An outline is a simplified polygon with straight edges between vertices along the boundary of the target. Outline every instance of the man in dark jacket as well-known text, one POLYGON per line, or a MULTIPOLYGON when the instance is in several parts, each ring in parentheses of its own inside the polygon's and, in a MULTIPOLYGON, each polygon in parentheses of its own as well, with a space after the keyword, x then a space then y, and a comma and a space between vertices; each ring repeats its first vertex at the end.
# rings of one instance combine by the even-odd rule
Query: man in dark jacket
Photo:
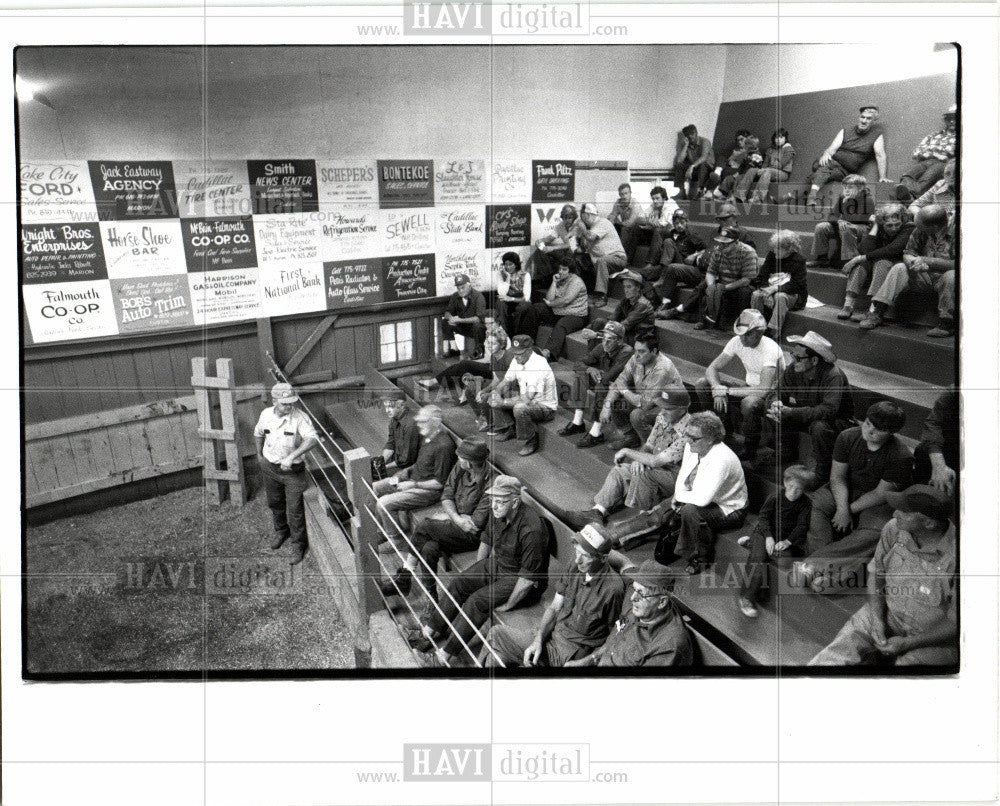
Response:
POLYGON ((652 238, 649 253, 649 263, 638 270, 644 279, 655 282, 661 278, 665 268, 674 263, 683 263, 692 255, 705 249, 705 242, 690 231, 688 214, 683 209, 676 209, 672 215, 672 226, 665 234, 656 229, 652 238))
POLYGON ((903 204, 896 202, 878 206, 875 215, 875 226, 862 238, 858 255, 847 261, 842 268, 848 279, 843 308, 838 314, 838 319, 848 320, 853 318, 857 298, 864 293, 871 295, 878 290, 893 265, 902 261, 904 250, 915 226, 903 204))
POLYGON ((593 423, 590 430, 579 443, 579 447, 590 447, 601 442, 602 424, 596 415, 602 408, 610 385, 618 378, 634 350, 624 342, 625 328, 620 322, 610 321, 604 325, 601 343, 594 347, 583 360, 574 365, 575 376, 574 391, 584 405, 575 409, 572 421, 558 431, 559 435, 568 436, 586 432, 585 416, 589 416, 593 423))
POLYGON ((788 336, 793 362, 781 375, 776 398, 769 405, 764 418, 777 425, 777 439, 783 462, 792 459, 797 451, 799 433, 806 433, 810 437, 814 469, 819 484, 825 484, 829 478, 835 440, 840 432, 853 424, 854 408, 850 385, 844 373, 837 365, 831 342, 811 330, 803 336, 788 336))
POLYGON ((467 275, 461 274, 455 277, 456 292, 449 298, 442 322, 442 333, 450 354, 456 349, 455 335, 459 334, 466 341, 461 353, 463 358, 476 358, 481 354, 485 336, 486 303, 483 294, 472 287, 470 279, 467 275))

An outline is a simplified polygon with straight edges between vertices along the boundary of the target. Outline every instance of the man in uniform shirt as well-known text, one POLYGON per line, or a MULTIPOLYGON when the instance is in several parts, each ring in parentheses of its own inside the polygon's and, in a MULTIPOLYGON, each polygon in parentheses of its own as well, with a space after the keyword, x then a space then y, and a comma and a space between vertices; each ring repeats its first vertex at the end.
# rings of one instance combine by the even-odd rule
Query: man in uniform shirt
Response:
POLYGON ((469 659, 466 650, 475 633, 490 617, 493 612, 505 612, 537 600, 545 584, 548 564, 548 535, 537 513, 521 501, 522 482, 511 476, 499 475, 486 493, 491 499, 491 517, 482 533, 476 563, 452 578, 448 586, 449 596, 444 597, 440 613, 435 609, 420 636, 413 639, 414 648, 425 652, 434 647, 432 643, 445 635, 447 622, 452 624, 446 642, 436 651, 436 660, 448 666, 458 658, 469 659), (455 601, 461 606, 464 616, 460 616, 455 601))
POLYGON ((688 666, 694 663, 694 646, 690 634, 672 600, 674 579, 669 569, 653 560, 645 560, 639 568, 624 574, 632 579, 631 608, 630 614, 616 624, 616 628, 602 646, 589 655, 566 663, 565 667, 586 666, 619 667, 666 666, 688 666))
POLYGON ((604 324, 601 343, 594 347, 582 361, 575 363, 574 368, 575 376, 574 393, 586 396, 585 406, 575 409, 573 419, 556 433, 567 437, 587 430, 584 423, 585 415, 589 415, 593 422, 590 431, 577 443, 578 447, 590 447, 601 442, 602 424, 597 414, 603 406, 610 384, 614 382, 623 370, 633 351, 624 341, 625 327, 621 322, 611 321, 604 324))
POLYGON ((539 440, 537 423, 549 421, 553 418, 558 407, 558 401, 555 377, 546 359, 533 350, 534 343, 531 337, 523 334, 513 337, 513 360, 504 377, 489 398, 492 414, 493 429, 487 435, 498 442, 510 439, 514 430, 518 439, 525 443, 518 453, 523 457, 533 454, 539 448, 539 440), (508 395, 516 387, 517 395, 508 395))
POLYGON ((618 377, 611 386, 600 415, 600 422, 605 423, 613 421, 624 434, 614 443, 615 448, 637 448, 648 436, 661 409, 665 408, 684 411, 689 406, 690 398, 679 373, 671 359, 660 353, 657 333, 645 331, 636 338, 633 354, 618 377), (617 403, 623 399, 629 406, 628 412, 617 403))
POLYGON ((455 446, 451 436, 442 428, 441 409, 435 405, 421 407, 414 419, 421 436, 421 442, 417 458, 413 465, 373 484, 373 491, 378 496, 379 516, 383 527, 390 535, 394 535, 393 517, 402 530, 409 532, 410 527, 409 511, 430 506, 439 501, 444 484, 455 462, 455 446))
POLYGON ((954 666, 958 660, 956 535, 949 518, 952 510, 950 497, 944 492, 925 485, 914 485, 901 492, 888 493, 885 497, 895 516, 883 528, 868 570, 869 576, 868 600, 847 622, 830 644, 813 658, 809 665, 921 665, 954 666))
POLYGON ((418 574, 425 590, 433 597, 437 592, 431 570, 436 573, 438 560, 443 555, 475 550, 479 544, 479 535, 489 517, 489 500, 484 494, 493 481, 494 474, 489 464, 489 449, 482 439, 464 439, 457 447, 457 461, 444 484, 441 495, 441 512, 432 514, 420 520, 413 532, 412 547, 423 558, 426 566, 412 553, 406 553, 403 565, 390 582, 383 584, 383 592, 389 595, 399 592, 405 595, 410 590, 414 572, 418 574))
POLYGON ((305 454, 318 443, 317 434, 308 416, 294 406, 299 401, 290 384, 278 383, 271 390, 273 406, 265 409, 261 414, 254 430, 258 461, 261 468, 268 506, 271 510, 275 534, 271 547, 275 551, 290 537, 293 546, 292 565, 301 562, 308 548, 303 496, 308 484, 304 460, 305 454))
POLYGON ((421 439, 419 430, 406 404, 406 396, 403 390, 398 389, 387 391, 383 396, 383 405, 390 418, 388 426, 388 436, 382 452, 382 456, 387 471, 393 472, 410 467, 416 460, 419 450, 421 439))
MULTIPOLYGON (((622 609, 625 587, 620 575, 607 561, 613 544, 601 527, 590 524, 573 535, 576 556, 556 582, 555 596, 542 615, 538 629, 534 633, 499 624, 491 629, 487 640, 505 666, 537 666, 560 667, 569 661, 589 654, 602 645, 609 636, 622 609)), ((496 658, 487 652, 486 667, 498 666, 496 658)))

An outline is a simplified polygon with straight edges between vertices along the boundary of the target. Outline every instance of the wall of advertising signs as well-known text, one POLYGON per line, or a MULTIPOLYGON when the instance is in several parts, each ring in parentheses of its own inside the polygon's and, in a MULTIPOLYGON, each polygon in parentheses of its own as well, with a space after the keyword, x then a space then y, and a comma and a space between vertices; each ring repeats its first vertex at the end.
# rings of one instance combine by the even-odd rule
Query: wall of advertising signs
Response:
POLYGON ((451 293, 456 274, 469 274, 478 288, 487 289, 502 252, 517 251, 526 259, 531 243, 556 224, 560 205, 575 201, 577 165, 572 160, 380 159, 367 160, 257 159, 242 161, 110 161, 23 163, 20 170, 22 294, 33 344, 133 334, 441 296, 451 293))

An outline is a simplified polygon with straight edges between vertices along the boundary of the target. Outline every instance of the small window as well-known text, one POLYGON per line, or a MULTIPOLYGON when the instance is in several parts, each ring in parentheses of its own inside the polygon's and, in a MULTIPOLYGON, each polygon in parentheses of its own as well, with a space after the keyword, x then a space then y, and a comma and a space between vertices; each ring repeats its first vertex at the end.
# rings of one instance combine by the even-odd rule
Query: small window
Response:
POLYGON ((413 330, 413 321, 408 321, 379 325, 379 334, 380 362, 383 365, 402 363, 412 361, 414 357, 413 330))

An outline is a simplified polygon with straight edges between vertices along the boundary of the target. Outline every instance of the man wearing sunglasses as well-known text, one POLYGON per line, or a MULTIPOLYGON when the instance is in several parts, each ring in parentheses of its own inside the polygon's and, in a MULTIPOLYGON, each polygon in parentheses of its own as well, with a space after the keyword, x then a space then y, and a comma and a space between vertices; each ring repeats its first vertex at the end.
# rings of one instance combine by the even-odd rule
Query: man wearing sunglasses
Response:
POLYGON ((601 647, 585 657, 565 663, 566 667, 582 666, 627 667, 692 665, 694 656, 692 639, 670 596, 675 581, 669 569, 653 560, 645 560, 638 569, 626 570, 624 574, 632 579, 631 612, 616 624, 616 628, 601 647))
POLYGON ((745 519, 748 500, 748 494, 743 468, 735 453, 723 443, 725 429, 719 417, 712 412, 698 412, 691 416, 685 431, 687 440, 674 491, 673 506, 680 520, 680 530, 675 551, 682 556, 688 555, 687 574, 697 574, 713 561, 715 539, 719 531, 740 526, 745 519))

